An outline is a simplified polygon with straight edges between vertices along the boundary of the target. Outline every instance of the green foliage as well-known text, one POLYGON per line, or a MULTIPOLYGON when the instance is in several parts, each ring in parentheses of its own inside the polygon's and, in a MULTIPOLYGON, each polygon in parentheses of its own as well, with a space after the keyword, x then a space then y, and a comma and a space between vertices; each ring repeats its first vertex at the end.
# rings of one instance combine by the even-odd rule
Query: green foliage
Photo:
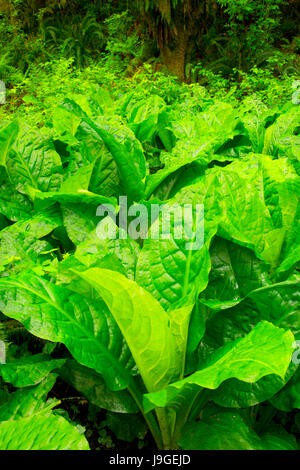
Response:
POLYGON ((89 446, 84 436, 80 433, 78 429, 67 420, 51 411, 58 403, 53 400, 45 401, 46 396, 55 382, 55 376, 50 377, 36 387, 30 387, 16 391, 10 395, 9 401, 0 407, 0 427, 1 431, 0 446, 1 450, 88 450, 89 446))
POLYGON ((105 42, 103 29, 93 16, 88 14, 82 19, 79 17, 71 17, 72 23, 70 24, 64 21, 57 24, 52 24, 52 18, 41 21, 40 26, 41 34, 46 48, 52 51, 56 48, 60 49, 63 56, 67 58, 73 58, 76 65, 80 68, 88 63, 88 59, 97 51, 98 54, 104 47, 105 42))
POLYGON ((298 33, 292 14, 296 9, 285 1, 162 0, 133 2, 66 0, 1 2, 0 79, 6 81, 7 99, 0 109, 0 450, 49 450, 119 448, 123 441, 139 448, 156 445, 158 449, 234 450, 299 450, 299 339, 300 136, 298 33), (183 238, 178 237, 178 218, 187 204, 193 212, 185 221, 183 238), (119 196, 126 196, 132 212, 123 217, 119 196), (131 214, 146 208, 145 226, 131 214), (205 240, 195 249, 190 248, 196 244, 198 223, 205 240), (162 206, 154 221, 149 215, 158 203, 162 206), (133 226, 140 230, 137 240, 133 226), (204 215, 196 210, 203 205, 204 215))
MULTIPOLYGON (((13 319, 44 344, 43 348, 15 356, 12 348, 0 370, 3 379, 19 389, 4 396, 3 413, 1 448, 49 449, 43 430, 50 426, 59 438, 51 440, 52 449, 87 448, 86 440, 75 426, 54 411, 43 395, 38 404, 30 397, 46 382, 54 385, 56 373, 95 406, 108 412, 98 428, 98 443, 103 446, 113 445, 107 427, 121 440, 143 439, 148 428, 160 449, 297 449, 298 445, 290 429, 284 430, 284 421, 275 430, 272 419, 278 408, 297 407, 297 400, 288 401, 290 390, 297 390, 297 364, 291 361, 300 332, 298 319, 299 303, 299 108, 292 100, 292 87, 289 102, 270 108, 256 95, 240 102, 228 96, 227 103, 214 99, 200 85, 180 85, 172 77, 153 76, 147 67, 144 73, 120 85, 114 97, 103 87, 94 88, 92 95, 69 93, 54 107, 54 98, 44 126, 38 128, 21 118, 0 128, 1 167, 0 211, 9 223, 0 232, 1 253, 0 307, 5 319, 13 319), (204 244, 195 251, 186 245, 195 241, 194 229, 187 231, 184 239, 177 239, 174 217, 168 238, 133 239, 129 227, 127 237, 103 238, 109 215, 98 221, 97 206, 117 205, 119 195, 126 195, 131 203, 141 203, 150 208, 159 201, 164 203, 162 212, 148 230, 163 232, 165 220, 176 206, 204 204, 204 244), (263 408, 268 399, 272 410, 270 424, 263 408), (62 355, 55 345, 63 344, 67 348, 62 355), (257 422, 250 417, 255 413, 262 417, 257 422), (20 433, 24 425, 31 433, 20 433), (42 431, 36 439, 36 425, 42 431)), ((120 225, 115 232, 124 235, 124 228, 120 225)))

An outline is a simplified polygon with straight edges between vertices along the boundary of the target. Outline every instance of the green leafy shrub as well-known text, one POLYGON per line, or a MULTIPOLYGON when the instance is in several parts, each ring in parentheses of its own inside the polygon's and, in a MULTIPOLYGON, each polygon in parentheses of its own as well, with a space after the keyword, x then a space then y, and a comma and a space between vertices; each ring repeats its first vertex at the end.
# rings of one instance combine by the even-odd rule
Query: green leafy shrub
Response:
POLYGON ((99 442, 110 442, 104 427, 108 426, 121 439, 143 438, 148 429, 159 449, 299 449, 298 441, 279 416, 298 408, 299 366, 294 354, 295 340, 299 342, 299 183, 299 106, 290 101, 270 108, 256 96, 239 103, 213 99, 200 86, 182 86, 180 96, 164 96, 169 78, 159 77, 156 83, 146 74, 135 94, 118 88, 114 97, 104 88, 95 88, 90 96, 75 91, 54 107, 54 99, 47 121, 38 127, 22 117, 0 126, 1 179, 0 212, 5 222, 0 233, 0 309, 3 313, 3 329, 8 318, 17 321, 33 336, 40 339, 36 350, 17 357, 10 353, 6 364, 1 365, 0 449, 48 449, 44 431, 50 427, 57 437, 51 440, 51 449, 89 448, 82 429, 58 413, 58 401, 46 401, 46 396, 59 376, 99 409, 108 411, 99 433, 99 442), (100 220, 97 209, 118 205, 118 197, 126 194, 131 204, 142 204, 149 209, 159 202, 164 206, 150 229, 163 230, 165 218, 172 220, 169 238, 135 238, 129 236, 104 237, 106 223, 124 236, 124 226, 107 215, 100 220), (182 240, 176 236, 175 218, 170 216, 175 207, 181 208, 188 203, 193 209, 190 229, 182 240), (204 204, 204 244, 196 251, 186 246, 196 238, 197 205, 204 204), (10 394, 5 383, 9 383, 17 390, 10 394), (150 85, 150 97, 140 91, 150 85))

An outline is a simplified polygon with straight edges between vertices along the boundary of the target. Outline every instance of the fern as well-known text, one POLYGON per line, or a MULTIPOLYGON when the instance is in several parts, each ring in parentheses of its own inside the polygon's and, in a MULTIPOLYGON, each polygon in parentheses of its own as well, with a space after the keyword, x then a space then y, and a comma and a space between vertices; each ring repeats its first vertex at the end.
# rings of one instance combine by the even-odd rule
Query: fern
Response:
POLYGON ((96 20, 92 15, 88 14, 82 19, 75 17, 73 19, 73 23, 69 24, 58 19, 54 25, 52 18, 43 19, 40 24, 40 33, 49 50, 53 52, 56 49, 60 49, 66 58, 74 58, 75 65, 81 68, 88 63, 89 58, 100 51, 104 48, 105 41, 103 29, 101 25, 96 20))

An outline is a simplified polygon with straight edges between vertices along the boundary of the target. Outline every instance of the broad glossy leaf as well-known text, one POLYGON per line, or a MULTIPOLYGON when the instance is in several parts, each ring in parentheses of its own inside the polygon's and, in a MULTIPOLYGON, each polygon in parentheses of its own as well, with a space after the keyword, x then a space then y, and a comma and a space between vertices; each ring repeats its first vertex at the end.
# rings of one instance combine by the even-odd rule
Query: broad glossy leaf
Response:
POLYGON ((180 359, 183 351, 177 349, 175 339, 169 326, 169 317, 157 301, 146 291, 136 283, 129 280, 119 273, 104 269, 93 268, 83 273, 78 274, 93 287, 103 299, 118 325, 130 349, 145 384, 148 391, 158 390, 166 385, 176 377, 180 376, 180 359))
POLYGON ((76 134, 77 147, 79 147, 79 151, 73 156, 72 154, 72 162, 79 154, 81 162, 85 165, 90 163, 94 165, 94 170, 92 176, 90 187, 91 191, 104 196, 108 197, 121 195, 125 193, 121 182, 116 163, 112 155, 103 142, 95 132, 90 129, 80 126, 76 134))
MULTIPOLYGON (((208 358, 217 348, 241 337, 247 333, 262 320, 267 320, 280 327, 291 330, 297 339, 299 335, 300 321, 299 313, 300 309, 299 285, 297 281, 286 282, 270 285, 250 292, 246 298, 232 307, 224 308, 206 321, 206 333, 199 348, 200 362, 208 358)), ((279 377, 273 376, 265 377, 253 384, 239 383, 234 379, 226 381, 217 391, 213 392, 212 396, 215 402, 223 406, 236 407, 244 407, 256 404, 270 398, 285 385, 286 381, 290 379, 295 371, 295 366, 291 365, 284 380, 279 377)))
POLYGON ((282 140, 288 136, 293 136, 295 129, 299 126, 300 116, 299 106, 293 106, 288 112, 284 113, 279 116, 274 124, 268 128, 266 132, 263 151, 262 153, 272 155, 276 155, 279 146, 282 140))
POLYGON ((117 391, 113 392, 107 388, 104 379, 92 369, 86 367, 73 360, 68 359, 65 365, 58 372, 61 378, 68 383, 89 400, 89 402, 100 408, 118 413, 130 413, 137 413, 139 410, 133 399, 127 390, 117 391))
POLYGON ((46 401, 47 396, 55 384, 57 376, 53 374, 49 374, 41 383, 35 386, 24 389, 20 389, 10 394, 5 402, 0 407, 0 422, 11 421, 17 420, 21 418, 25 418, 39 414, 43 414, 47 413, 60 402, 53 399, 46 401))
POLYGON ((196 422, 187 423, 183 429, 182 436, 179 442, 180 447, 184 450, 262 450, 262 445, 258 436, 253 430, 249 429, 238 413, 230 412, 224 412, 204 422, 203 420, 196 422))
POLYGON ((195 295, 205 289, 208 282, 208 276, 210 269, 209 244, 217 230, 219 215, 219 206, 211 207, 211 200, 214 204, 214 177, 201 186, 195 185, 184 189, 174 198, 162 207, 158 219, 154 222, 149 230, 149 237, 145 241, 137 264, 136 281, 147 290, 167 309, 182 301, 193 304, 195 295), (194 208, 191 213, 185 209, 184 204, 189 204, 194 208), (204 221, 202 217, 201 204, 204 204, 204 221), (170 228, 166 222, 170 219, 170 228), (196 211, 197 204, 200 211, 196 211), (182 230, 182 234, 178 233, 182 230))
POLYGON ((52 371, 60 367, 65 363, 65 359, 53 359, 49 356, 42 354, 36 354, 38 355, 26 356, 4 364, 0 364, 0 374, 5 382, 9 382, 16 387, 23 387, 35 385, 39 383, 52 371))
POLYGON ((146 423, 143 418, 140 414, 130 415, 119 414, 113 413, 107 413, 105 422, 103 424, 109 428, 115 435, 119 439, 128 442, 132 442, 136 439, 144 439, 146 435, 147 431, 146 423))
POLYGON ((147 141, 151 141, 153 137, 158 131, 158 120, 160 115, 166 108, 166 104, 163 99, 156 95, 154 95, 144 100, 139 101, 132 106, 128 113, 127 117, 128 123, 130 127, 134 132, 136 136, 142 143, 147 141))
POLYGON ((184 427, 182 436, 179 443, 183 450, 300 450, 294 435, 289 434, 280 427, 260 436, 246 424, 238 412, 220 410, 218 413, 198 422, 193 422, 189 423, 184 427))
POLYGON ((16 120, 11 123, 1 128, 0 133, 0 166, 5 167, 6 169, 8 155, 15 141, 19 131, 19 124, 16 120))
POLYGON ((277 160, 274 160, 267 156, 258 156, 259 160, 258 161, 262 169, 264 190, 264 199, 268 207, 276 227, 286 227, 288 231, 293 224, 299 201, 300 182, 300 178, 287 158, 281 158, 277 160))
POLYGON ((219 196, 223 209, 223 216, 218 233, 223 237, 241 244, 254 250, 259 257, 270 264, 275 264, 279 257, 285 231, 282 229, 276 229, 268 210, 259 192, 255 187, 253 180, 246 178, 229 167, 217 170, 219 186, 219 196))
POLYGON ((36 206, 38 210, 40 210, 45 207, 56 202, 58 202, 63 205, 82 205, 91 205, 96 208, 101 205, 109 204, 115 206, 116 204, 116 200, 112 198, 109 198, 95 194, 87 190, 83 189, 78 189, 77 191, 75 190, 69 193, 59 192, 44 192, 35 191, 35 197, 37 201, 36 206))
POLYGON ((23 274, 16 278, 2 279, 0 283, 0 307, 4 314, 21 322, 27 330, 39 337, 54 342, 64 343, 78 362, 91 368, 102 374, 109 387, 113 390, 125 389, 130 381, 130 375, 134 366, 131 355, 123 339, 120 331, 103 301, 99 299, 93 299, 71 291, 63 287, 57 286, 30 272, 23 274))
POLYGON ((284 378, 292 356, 293 348, 293 336, 291 332, 282 330, 267 322, 261 322, 245 337, 228 344, 214 352, 203 368, 182 380, 169 385, 166 389, 153 393, 148 394, 144 396, 144 405, 147 412, 156 407, 166 407, 174 398, 178 393, 182 391, 187 384, 194 384, 204 388, 215 389, 220 386, 221 383, 230 378, 234 378, 251 383, 255 382, 264 376, 271 374, 276 374, 284 378))
POLYGON ((33 215, 33 206, 29 199, 24 195, 17 191, 15 189, 9 182, 4 182, 0 187, 0 213, 6 216, 10 220, 14 222, 18 221, 25 218, 28 218, 33 215))
POLYGON ((221 384, 219 388, 211 392, 211 399, 217 404, 229 408, 245 408, 256 405, 272 398, 278 392, 285 387, 285 386, 291 379, 297 368, 298 367, 291 363, 284 379, 273 374, 262 378, 256 382, 251 384, 240 381, 236 379, 230 379, 221 384))
POLYGON ((268 285, 262 288, 257 289, 247 294, 246 298, 233 307, 225 309, 215 314, 207 323, 206 334, 204 339, 206 346, 210 345, 209 349, 219 347, 242 336, 247 333, 258 323, 262 320, 265 320, 286 329, 290 329, 298 339, 300 331, 300 316, 299 311, 300 300, 299 283, 296 279, 280 283, 268 285))
POLYGON ((123 186, 129 198, 133 200, 138 201, 144 197, 144 185, 143 180, 146 174, 146 164, 141 145, 132 132, 118 121, 99 117, 96 122, 90 119, 82 109, 72 100, 65 100, 62 106, 69 111, 81 118, 81 123, 77 130, 76 137, 80 139, 82 136, 91 135, 103 142, 111 154, 117 166, 120 178, 123 186))
POLYGON ((36 190, 31 192, 37 209, 42 210, 58 202, 61 206, 64 224, 69 237, 75 244, 80 243, 85 240, 87 236, 97 225, 101 219, 97 215, 97 208, 100 206, 116 207, 116 199, 103 196, 92 192, 88 190, 94 165, 93 164, 82 168, 74 175, 66 180, 58 192, 50 192, 44 193, 36 190))
POLYGON ((106 238, 100 225, 96 229, 90 232, 84 241, 78 245, 75 254, 76 258, 88 267, 98 266, 96 265, 105 257, 117 258, 121 264, 125 275, 134 280, 137 261, 140 250, 138 243, 127 236, 125 239, 119 237, 121 232, 116 225, 115 227, 116 233, 116 238, 106 238))
POLYGON ((275 277, 280 280, 285 279, 300 262, 300 246, 299 242, 300 232, 300 203, 299 199, 300 189, 300 180, 298 179, 292 183, 294 184, 289 184, 286 182, 282 184, 282 205, 284 205, 287 210, 289 217, 289 226, 287 227, 287 231, 281 255, 281 263, 275 273, 275 277))
POLYGON ((63 168, 60 157, 56 151, 50 137, 42 132, 39 132, 31 128, 27 124, 22 123, 17 139, 7 160, 7 169, 10 180, 19 191, 26 193, 27 186, 44 191, 57 191, 61 185, 63 168))
MULTIPOLYGON (((258 161, 258 157, 251 155, 247 159, 235 162, 224 168, 216 168, 208 170, 204 182, 209 185, 213 180, 213 188, 211 192, 209 204, 204 200, 204 207, 205 213, 218 210, 220 214, 219 221, 218 235, 253 250, 258 258, 275 267, 279 264, 287 227, 283 225, 275 225, 263 196, 264 192, 264 184, 262 168, 258 161)), ((192 191, 201 195, 203 191, 203 181, 197 184, 186 188, 177 194, 178 199, 185 192, 192 191)), ((283 220, 291 219, 285 206, 283 220)))
MULTIPOLYGON (((270 267, 256 257, 254 253, 249 249, 218 237, 216 237, 213 242, 210 251, 212 265, 207 289, 203 293, 201 299, 211 300, 215 299, 217 305, 217 301, 225 303, 232 301, 238 301, 244 297, 253 290, 271 284, 269 273, 270 267)), ((207 301, 202 303, 208 305, 207 301)))
MULTIPOLYGON (((116 197, 126 194, 124 189, 118 172, 118 168, 115 161, 110 153, 106 148, 103 142, 99 142, 99 139, 95 139, 91 144, 93 149, 97 152, 97 146, 101 145, 102 146, 98 155, 100 154, 100 158, 98 158, 95 164, 94 170, 91 181, 90 188, 91 191, 104 196, 110 197, 112 196, 116 197)), ((87 145, 87 139, 84 139, 83 144, 84 146, 87 145)))
POLYGON ((51 409, 58 404, 57 401, 53 401, 45 402, 46 395, 52 387, 55 381, 55 377, 50 377, 36 387, 32 387, 25 390, 19 390, 11 395, 8 403, 0 407, 0 450, 88 450, 89 446, 85 438, 74 425, 62 417, 54 414, 51 409))
MULTIPOLYGON (((289 382, 276 394, 270 399, 271 404, 276 408, 282 411, 288 412, 296 409, 300 409, 300 370, 298 365, 296 372, 289 382)), ((299 362, 298 355, 300 351, 296 350, 294 354, 297 365, 299 362)))
POLYGON ((59 193, 66 194, 70 194, 78 192, 80 190, 89 190, 91 179, 95 164, 94 162, 84 166, 80 168, 70 176, 64 180, 61 186, 59 193))
POLYGON ((235 135, 239 135, 240 131, 239 126, 239 119, 237 113, 229 103, 219 103, 217 102, 202 112, 192 116, 189 114, 183 118, 173 123, 172 128, 177 138, 181 140, 186 139, 194 140, 205 135, 207 140, 213 140, 216 150, 229 140, 234 138, 235 135))
POLYGON ((128 129, 116 124, 98 120, 96 123, 86 117, 80 126, 87 132, 91 129, 98 135, 112 155, 116 163, 122 184, 129 198, 134 201, 140 201, 144 196, 144 185, 143 180, 146 174, 145 158, 140 143, 130 133, 128 129))
POLYGON ((40 261, 47 260, 47 254, 45 253, 53 248, 48 242, 41 239, 53 231, 61 223, 59 215, 54 210, 43 213, 38 214, 33 218, 18 222, 6 228, 0 232, 0 266, 11 274, 19 272, 20 270, 35 266, 40 261))
MULTIPOLYGON (((210 156, 212 146, 211 142, 207 142, 204 138, 203 141, 196 142, 192 141, 187 141, 179 142, 174 148, 171 154, 166 154, 163 162, 166 166, 152 175, 148 175, 146 179, 146 197, 149 198, 156 190, 156 192, 163 183, 167 183, 171 176, 177 174, 179 179, 179 176, 183 174, 177 171, 193 163, 198 163, 200 167, 204 168, 213 157, 210 156)), ((175 185, 174 180, 171 185, 175 185)), ((164 197, 164 199, 168 199, 170 197, 164 197)))
POLYGON ((61 106, 59 106, 54 110, 52 119, 54 128, 59 136, 74 137, 81 122, 81 118, 61 106))
POLYGON ((97 212, 97 206, 90 204, 76 204, 72 204, 62 205, 63 222, 70 240, 76 245, 77 245, 85 241, 89 233, 93 231, 97 226, 100 221, 96 214, 97 212))
POLYGON ((75 426, 71 424, 65 418, 52 414, 47 415, 40 415, 19 419, 12 422, 8 421, 0 424, 0 450, 6 450, 89 450, 89 446, 86 439, 75 426))

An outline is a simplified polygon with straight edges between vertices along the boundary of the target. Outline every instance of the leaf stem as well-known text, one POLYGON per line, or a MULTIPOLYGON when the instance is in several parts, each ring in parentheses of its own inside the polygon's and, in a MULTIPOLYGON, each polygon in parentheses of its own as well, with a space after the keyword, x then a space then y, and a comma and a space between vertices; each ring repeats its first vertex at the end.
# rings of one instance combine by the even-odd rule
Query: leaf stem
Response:
MULTIPOLYGON (((166 408, 157 408, 156 411, 157 416, 161 432, 163 444, 163 450, 173 450, 172 447, 172 427, 175 427, 170 425, 170 420, 168 419, 167 412, 166 408)), ((175 424, 175 415, 173 421, 173 424, 175 424)))
POLYGON ((128 390, 138 407, 143 416, 144 419, 154 439, 158 449, 161 450, 163 449, 163 445, 161 433, 157 421, 152 413, 145 413, 142 403, 142 397, 141 393, 137 390, 135 385, 133 381, 128 387, 128 390))

